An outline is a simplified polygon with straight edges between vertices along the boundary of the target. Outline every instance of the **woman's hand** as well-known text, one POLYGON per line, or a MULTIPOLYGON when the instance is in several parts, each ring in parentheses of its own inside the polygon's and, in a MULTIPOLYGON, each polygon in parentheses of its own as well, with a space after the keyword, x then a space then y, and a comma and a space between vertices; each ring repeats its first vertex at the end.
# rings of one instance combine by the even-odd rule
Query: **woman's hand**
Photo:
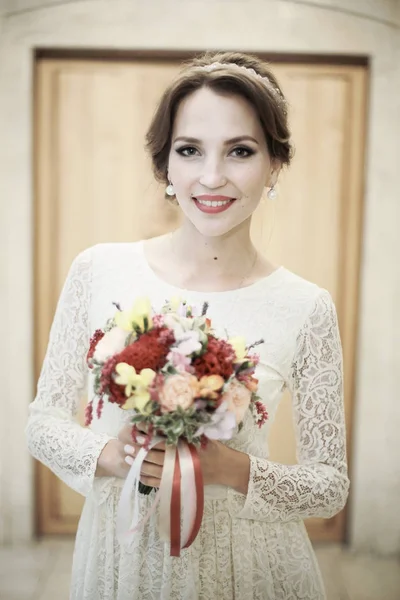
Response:
POLYGON ((216 440, 208 439, 207 444, 205 449, 199 449, 199 456, 202 469, 203 479, 204 485, 221 484, 222 482, 222 477, 224 466, 224 462, 226 458, 227 452, 225 452, 230 450, 220 442, 216 440))
MULTIPOLYGON (((202 471, 204 485, 219 484, 228 485, 244 492, 247 487, 248 475, 248 455, 233 450, 218 441, 209 439, 205 449, 199 449, 199 455, 202 471)), ((117 440, 111 440, 104 448, 99 458, 96 476, 113 476, 126 478, 131 465, 143 445, 144 437, 138 436, 138 443, 134 443, 132 439, 132 425, 128 424, 121 429, 117 440)), ((139 480, 145 485, 158 488, 160 484, 165 456, 165 442, 160 442, 148 452, 142 466, 139 480)), ((145 435, 146 431, 140 425, 138 429, 145 435)))
POLYGON ((124 450, 124 445, 119 439, 111 439, 104 447, 98 459, 95 475, 97 477, 113 477, 126 478, 129 471, 129 466, 125 461, 126 454, 124 450))
MULTIPOLYGON (((110 440, 103 449, 99 457, 95 476, 99 477, 110 476, 126 478, 133 462, 143 443, 134 443, 132 439, 132 425, 126 425, 120 431, 117 439, 110 440)), ((152 487, 159 487, 164 460, 165 450, 165 442, 158 444, 147 454, 142 466, 140 481, 143 483, 152 487)))
MULTIPOLYGON (((159 487, 162 473, 165 456, 165 442, 160 442, 148 452, 142 464, 140 475, 140 482, 151 487, 159 487)), ((132 437, 132 425, 127 425, 121 429, 118 438, 124 447, 125 459, 128 470, 133 463, 135 458, 142 447, 144 440, 144 436, 137 436, 139 443, 134 443, 132 437)), ((147 432, 139 424, 136 428, 144 434, 147 432)))
MULTIPOLYGON (((223 475, 224 470, 229 467, 225 464, 230 449, 223 445, 220 441, 208 440, 207 447, 203 450, 199 449, 199 456, 202 469, 204 485, 222 483, 223 475)), ((165 456, 165 442, 160 442, 149 451, 142 465, 140 480, 143 484, 153 487, 159 487, 162 473, 165 456)), ((133 443, 131 433, 132 429, 132 425, 126 425, 120 432, 119 439, 124 445, 124 450, 126 453, 126 461, 130 466, 143 444, 144 438, 138 437, 139 443, 133 443)), ((145 434, 145 429, 139 426, 138 429, 145 434)))

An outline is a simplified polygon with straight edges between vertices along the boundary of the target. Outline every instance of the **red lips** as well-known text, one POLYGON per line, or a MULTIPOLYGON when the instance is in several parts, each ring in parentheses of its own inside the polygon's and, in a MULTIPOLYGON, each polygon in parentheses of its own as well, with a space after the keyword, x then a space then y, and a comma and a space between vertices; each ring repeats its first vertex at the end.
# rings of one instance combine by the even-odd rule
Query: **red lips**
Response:
POLYGON ((235 199, 233 198, 221 195, 210 195, 203 194, 193 197, 193 200, 199 210, 205 213, 212 214, 220 213, 225 211, 230 208, 233 204, 235 199), (208 206, 199 202, 199 200, 204 201, 221 202, 227 203, 219 206, 208 206))

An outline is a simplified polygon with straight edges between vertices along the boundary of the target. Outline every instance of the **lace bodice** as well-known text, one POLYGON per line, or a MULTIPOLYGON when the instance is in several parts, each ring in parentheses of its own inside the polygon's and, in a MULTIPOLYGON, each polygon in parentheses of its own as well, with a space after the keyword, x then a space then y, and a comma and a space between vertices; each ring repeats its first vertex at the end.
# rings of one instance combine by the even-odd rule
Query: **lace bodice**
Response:
POLYGON ((97 459, 106 442, 116 435, 130 416, 115 405, 105 403, 102 419, 94 419, 90 429, 83 428, 75 420, 80 396, 85 393, 91 398, 92 388, 85 361, 90 336, 95 329, 102 326, 115 310, 114 301, 127 308, 137 296, 148 295, 157 310, 168 296, 181 292, 190 303, 209 302, 209 315, 217 332, 245 336, 247 341, 255 341, 262 336, 266 342, 257 348, 261 356, 256 375, 260 382, 259 392, 269 413, 268 426, 258 430, 249 413, 240 432, 226 444, 250 455, 251 469, 247 497, 231 489, 226 490, 231 512, 238 518, 273 521, 332 516, 342 509, 347 499, 349 484, 347 473, 343 392, 342 353, 336 311, 329 292, 303 279, 282 267, 266 278, 246 288, 234 291, 209 293, 178 290, 157 277, 146 262, 142 242, 130 244, 101 244, 83 251, 73 262, 59 299, 34 402, 30 405, 27 432, 29 451, 67 484, 81 494, 88 495, 93 488, 97 459), (285 387, 292 393, 298 464, 290 466, 274 463, 268 459, 268 432, 285 387))

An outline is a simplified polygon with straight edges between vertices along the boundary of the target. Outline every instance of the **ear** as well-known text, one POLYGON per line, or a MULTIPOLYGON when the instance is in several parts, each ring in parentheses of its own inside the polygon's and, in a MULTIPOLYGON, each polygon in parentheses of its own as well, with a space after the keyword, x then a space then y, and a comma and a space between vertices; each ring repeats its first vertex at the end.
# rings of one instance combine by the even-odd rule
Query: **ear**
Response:
POLYGON ((282 167, 282 163, 276 160, 271 162, 271 168, 269 174, 268 174, 265 186, 266 187, 270 188, 276 185, 282 167))

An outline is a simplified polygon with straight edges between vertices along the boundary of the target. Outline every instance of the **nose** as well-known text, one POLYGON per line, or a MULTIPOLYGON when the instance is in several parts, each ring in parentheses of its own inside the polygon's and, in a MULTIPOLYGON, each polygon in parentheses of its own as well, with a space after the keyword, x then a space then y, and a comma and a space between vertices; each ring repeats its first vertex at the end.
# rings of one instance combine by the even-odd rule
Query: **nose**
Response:
POLYGON ((221 161, 216 159, 212 159, 204 162, 204 167, 200 176, 199 183, 203 186, 209 189, 216 189, 222 187, 227 184, 227 179, 223 172, 221 161))

